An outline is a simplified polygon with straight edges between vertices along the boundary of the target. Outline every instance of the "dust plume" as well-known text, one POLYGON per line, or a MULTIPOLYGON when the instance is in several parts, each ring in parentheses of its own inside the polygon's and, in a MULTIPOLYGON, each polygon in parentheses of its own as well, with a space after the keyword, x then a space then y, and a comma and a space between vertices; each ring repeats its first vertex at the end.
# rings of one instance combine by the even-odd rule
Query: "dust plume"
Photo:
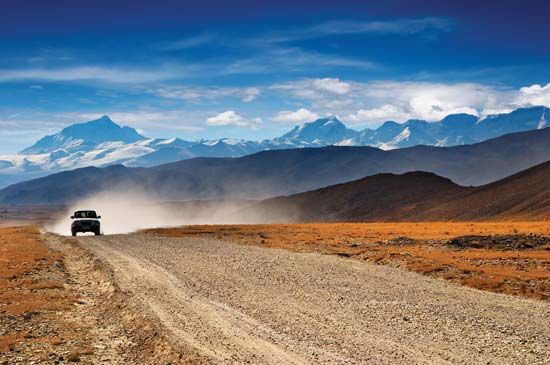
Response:
POLYGON ((72 221, 70 217, 76 210, 95 210, 100 217, 102 234, 121 234, 133 232, 143 229, 150 228, 180 226, 190 224, 214 224, 229 223, 235 220, 232 214, 248 204, 244 201, 206 201, 166 202, 158 201, 155 197, 140 191, 111 191, 109 192, 102 192, 71 204, 63 215, 55 222, 46 226, 46 230, 63 235, 70 235, 70 229, 72 221))

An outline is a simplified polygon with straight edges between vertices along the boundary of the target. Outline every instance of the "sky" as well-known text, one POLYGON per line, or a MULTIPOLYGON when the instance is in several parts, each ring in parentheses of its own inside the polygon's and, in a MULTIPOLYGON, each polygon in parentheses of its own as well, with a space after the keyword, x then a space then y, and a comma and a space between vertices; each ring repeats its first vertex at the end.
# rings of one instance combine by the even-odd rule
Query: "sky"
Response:
POLYGON ((117 123, 131 126, 150 137, 178 137, 190 140, 228 137, 254 140, 279 136, 294 126, 327 115, 335 115, 353 129, 375 128, 387 120, 403 122, 409 119, 439 120, 451 113, 470 113, 480 117, 533 105, 550 105, 550 48, 547 41, 550 30, 550 3, 536 0, 438 1, 387 0, 383 1, 284 1, 168 1, 115 1, 27 0, 3 2, 0 17, 0 154, 16 153, 44 135, 51 134, 68 125, 108 115, 117 123))

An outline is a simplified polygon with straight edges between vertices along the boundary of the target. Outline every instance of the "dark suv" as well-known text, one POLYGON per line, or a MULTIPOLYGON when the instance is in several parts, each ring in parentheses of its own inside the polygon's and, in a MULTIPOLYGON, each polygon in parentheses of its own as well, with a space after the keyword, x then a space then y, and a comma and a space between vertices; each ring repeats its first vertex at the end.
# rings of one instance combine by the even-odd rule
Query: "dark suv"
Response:
POLYGON ((95 211, 76 211, 72 217, 70 218, 74 220, 71 226, 71 230, 72 236, 76 236, 77 232, 92 232, 96 235, 101 235, 101 228, 99 219, 102 217, 98 216, 95 211))

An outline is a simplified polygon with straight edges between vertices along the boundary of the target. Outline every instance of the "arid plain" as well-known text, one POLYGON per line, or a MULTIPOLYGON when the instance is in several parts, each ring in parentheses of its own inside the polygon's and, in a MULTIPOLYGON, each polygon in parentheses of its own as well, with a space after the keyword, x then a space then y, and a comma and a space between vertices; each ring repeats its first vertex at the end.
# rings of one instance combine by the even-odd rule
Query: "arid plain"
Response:
POLYGON ((550 222, 501 222, 345 223, 239 225, 207 225, 145 230, 138 234, 68 238, 44 232, 33 226, 0 229, 1 275, 0 316, 4 326, 0 338, 2 359, 8 363, 77 361, 85 363, 156 363, 165 361, 179 363, 232 363, 246 361, 261 363, 313 363, 331 361, 337 363, 360 363, 365 356, 381 363, 401 363, 408 360, 429 363, 467 363, 485 361, 543 364, 549 352, 541 325, 547 321, 550 292, 550 222), (364 335, 331 340, 332 333, 312 323, 296 321, 301 315, 322 320, 337 302, 340 307, 340 325, 364 335), (410 325, 419 329, 425 326, 423 341, 406 342, 410 325), (489 339, 473 332, 481 322, 486 329, 496 326, 489 339), (314 333, 332 344, 301 340, 304 333, 314 333), (367 332, 355 313, 367 311, 371 328, 367 332), (404 305, 399 307, 379 303, 378 307, 370 307, 369 302, 391 299, 404 305), (487 341, 487 347, 468 345, 464 341, 487 341), (398 348, 392 341, 400 337, 408 346, 398 348), (463 346, 461 353, 453 352, 449 346, 463 346), (430 319, 424 316, 431 310, 439 314, 430 319), (398 325, 385 317, 400 318, 398 325), (521 322, 507 323, 512 315, 521 322), (471 316, 467 323, 456 316, 471 316), (518 313, 531 313, 521 320, 518 313), (365 336, 377 335, 377 342, 365 336), (437 336, 447 333, 448 341, 437 336), (504 307, 506 315, 496 315, 504 307), (279 292, 279 299, 268 297, 279 292), (460 328, 456 335, 450 327, 460 328))

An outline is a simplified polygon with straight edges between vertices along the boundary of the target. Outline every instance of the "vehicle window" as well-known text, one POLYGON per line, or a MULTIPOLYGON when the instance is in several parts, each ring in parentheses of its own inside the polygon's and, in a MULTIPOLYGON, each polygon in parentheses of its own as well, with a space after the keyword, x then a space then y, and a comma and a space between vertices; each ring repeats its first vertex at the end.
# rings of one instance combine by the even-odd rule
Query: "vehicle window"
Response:
POLYGON ((96 212, 94 211, 77 211, 79 212, 75 212, 74 217, 77 218, 97 218, 96 212))

